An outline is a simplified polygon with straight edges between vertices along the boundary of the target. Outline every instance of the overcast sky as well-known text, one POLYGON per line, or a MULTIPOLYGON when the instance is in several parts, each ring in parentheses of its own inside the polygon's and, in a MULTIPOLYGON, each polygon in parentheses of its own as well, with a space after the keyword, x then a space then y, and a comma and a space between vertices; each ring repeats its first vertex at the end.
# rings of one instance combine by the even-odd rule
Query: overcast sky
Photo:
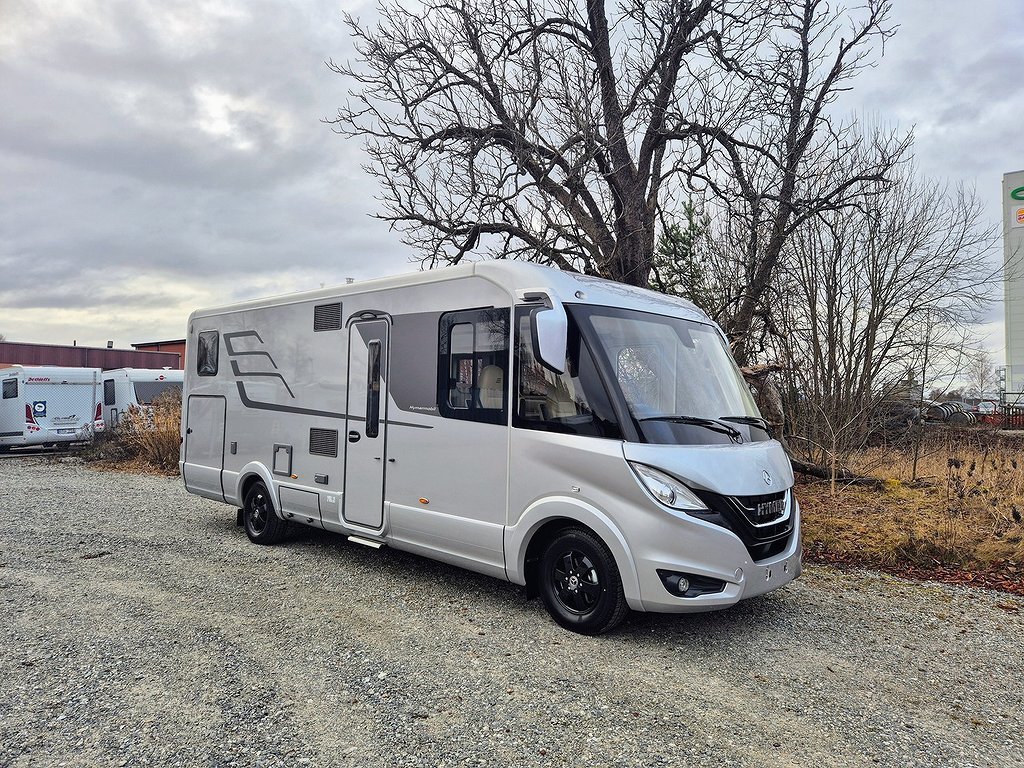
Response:
MULTIPOLYGON (((374 187, 360 167, 363 157, 358 143, 337 137, 320 121, 344 101, 348 83, 325 68, 324 60, 350 58, 352 48, 341 18, 343 9, 365 16, 370 6, 360 2, 225 0, 178 2, 134 0, 0 1, 0 331, 13 341, 129 346, 133 342, 183 337, 186 314, 198 307, 406 271, 411 253, 385 225, 369 216, 375 210, 374 187)), ((897 0, 894 19, 901 27, 876 69, 862 75, 842 104, 915 131, 917 159, 922 172, 976 185, 997 224, 1001 174, 1024 167, 1024 9, 1018 0, 976 0, 972 3, 897 0)), ((1002 357, 1001 323, 985 325, 989 346, 1002 357)))

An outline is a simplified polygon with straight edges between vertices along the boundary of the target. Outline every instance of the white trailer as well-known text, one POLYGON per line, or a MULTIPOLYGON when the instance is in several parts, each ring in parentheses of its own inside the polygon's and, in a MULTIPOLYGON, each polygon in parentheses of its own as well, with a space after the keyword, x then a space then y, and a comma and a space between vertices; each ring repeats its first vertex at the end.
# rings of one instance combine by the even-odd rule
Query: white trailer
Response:
POLYGON ((92 439, 95 433, 104 429, 99 396, 100 369, 88 368, 8 365, 0 368, 0 452, 16 447, 46 445, 59 446, 92 439))
POLYGON ((105 424, 109 427, 116 426, 121 416, 131 409, 138 409, 144 412, 150 411, 153 400, 169 390, 175 389, 181 391, 185 374, 182 370, 168 369, 146 369, 124 368, 104 371, 102 375, 103 397, 103 413, 105 424))
POLYGON ((272 544, 295 522, 333 531, 373 547, 389 545, 527 586, 527 595, 539 595, 558 624, 591 635, 609 630, 631 610, 666 612, 710 611, 776 589, 801 573, 799 514, 788 457, 761 417, 718 326, 687 301, 611 282, 517 262, 499 260, 418 273, 194 312, 188 322, 180 471, 188 491, 240 507, 239 518, 253 543, 272 544))

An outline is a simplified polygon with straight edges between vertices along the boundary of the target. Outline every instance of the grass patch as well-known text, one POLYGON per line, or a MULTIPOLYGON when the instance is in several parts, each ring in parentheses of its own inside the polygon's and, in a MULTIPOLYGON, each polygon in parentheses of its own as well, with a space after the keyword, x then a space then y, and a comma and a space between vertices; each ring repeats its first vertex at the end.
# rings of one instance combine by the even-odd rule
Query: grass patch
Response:
POLYGON ((991 431, 929 432, 919 454, 916 479, 912 477, 913 453, 870 449, 850 457, 849 468, 882 480, 880 487, 838 485, 834 495, 826 482, 803 482, 798 489, 803 515, 804 548, 810 560, 873 567, 908 575, 996 587, 1024 595, 1024 523, 1024 462, 1021 458, 1024 439, 991 431))
POLYGON ((91 444, 82 449, 81 454, 86 461, 94 462, 103 468, 134 472, 153 472, 170 475, 178 474, 181 414, 181 394, 179 390, 169 389, 157 397, 148 409, 132 409, 121 415, 116 426, 109 428, 91 444))

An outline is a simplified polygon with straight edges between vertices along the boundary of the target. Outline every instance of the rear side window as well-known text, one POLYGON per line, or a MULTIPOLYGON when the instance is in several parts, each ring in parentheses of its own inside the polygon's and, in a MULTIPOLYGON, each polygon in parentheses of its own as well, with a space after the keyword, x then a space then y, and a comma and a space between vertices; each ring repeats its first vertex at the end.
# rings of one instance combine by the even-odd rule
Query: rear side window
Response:
POLYGON ((104 399, 104 406, 110 406, 115 404, 115 381, 109 379, 104 381, 103 387, 104 399))
POLYGON ((5 379, 2 384, 2 399, 10 399, 18 397, 18 379, 5 379))
POLYGON ((449 313, 442 316, 439 323, 438 409, 443 416, 486 423, 507 424, 509 340, 510 328, 510 310, 493 308, 449 313))
POLYGON ((197 375, 202 376, 217 376, 218 370, 219 331, 206 331, 199 334, 198 339, 197 362, 197 375))

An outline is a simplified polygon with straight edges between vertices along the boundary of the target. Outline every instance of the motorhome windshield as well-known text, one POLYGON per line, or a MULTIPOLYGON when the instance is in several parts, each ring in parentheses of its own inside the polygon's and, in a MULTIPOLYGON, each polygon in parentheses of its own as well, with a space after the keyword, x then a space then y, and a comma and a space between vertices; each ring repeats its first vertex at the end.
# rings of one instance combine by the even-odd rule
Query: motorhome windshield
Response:
POLYGON ((712 326, 679 318, 623 309, 574 305, 571 310, 592 348, 603 354, 611 380, 608 384, 624 402, 643 439, 655 443, 734 443, 765 440, 770 437, 748 387, 736 366, 721 334, 712 326))

